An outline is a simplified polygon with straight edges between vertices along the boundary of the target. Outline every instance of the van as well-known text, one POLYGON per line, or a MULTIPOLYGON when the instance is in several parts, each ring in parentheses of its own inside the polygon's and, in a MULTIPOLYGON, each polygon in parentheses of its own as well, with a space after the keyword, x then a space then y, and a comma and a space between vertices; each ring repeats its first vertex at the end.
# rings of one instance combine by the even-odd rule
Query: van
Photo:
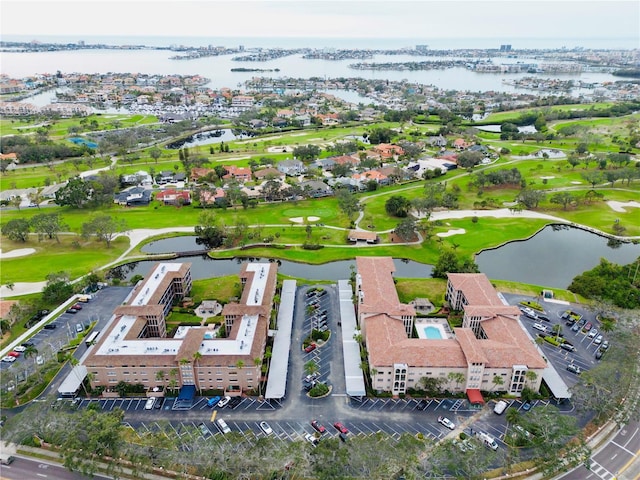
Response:
POLYGON ((494 413, 501 415, 505 411, 508 406, 507 402, 503 400, 499 400, 501 401, 497 402, 494 408, 494 413))
POLYGON ((231 429, 230 428, 225 421, 226 420, 219 418, 221 419, 217 419, 216 422, 219 428, 222 432, 224 434, 231 432, 231 429))
POLYGON ((560 346, 561 348, 571 352, 575 352, 575 347, 569 343, 562 343, 560 346))
POLYGON ((489 448, 490 448, 495 451, 498 449, 498 445, 495 439, 491 435, 481 432, 477 435, 479 437, 483 444, 489 448))

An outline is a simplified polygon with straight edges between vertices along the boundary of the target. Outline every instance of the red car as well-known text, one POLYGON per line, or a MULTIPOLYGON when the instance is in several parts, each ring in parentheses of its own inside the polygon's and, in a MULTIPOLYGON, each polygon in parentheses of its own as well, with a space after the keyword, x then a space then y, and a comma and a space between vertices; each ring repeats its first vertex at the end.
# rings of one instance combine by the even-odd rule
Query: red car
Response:
POLYGON ((591 322, 587 322, 587 323, 583 328, 584 331, 586 332, 590 331, 592 327, 592 323, 591 322))
POLYGON ((311 352, 316 348, 316 344, 314 343, 312 343, 303 350, 307 353, 311 352))
POLYGON ((318 432, 322 434, 326 433, 326 429, 323 425, 319 424, 317 420, 313 420, 311 423, 311 426, 318 432))
POLYGON ((80 303, 75 303, 77 304, 74 304, 71 308, 78 310, 82 310, 83 307, 82 306, 80 303))
POLYGON ((336 429, 340 431, 340 433, 345 434, 346 434, 350 431, 340 422, 336 422, 333 424, 336 429))
POLYGON ((20 353, 15 351, 12 351, 7 354, 9 356, 15 357, 16 358, 20 356, 20 353))

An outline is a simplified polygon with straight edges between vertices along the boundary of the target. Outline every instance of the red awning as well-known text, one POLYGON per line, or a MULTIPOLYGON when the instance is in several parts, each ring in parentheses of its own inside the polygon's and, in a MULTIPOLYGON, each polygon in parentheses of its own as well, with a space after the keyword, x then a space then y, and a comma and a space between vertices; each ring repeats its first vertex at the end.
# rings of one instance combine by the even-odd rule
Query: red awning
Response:
POLYGON ((466 393, 471 404, 483 404, 485 403, 481 393, 480 390, 476 389, 467 389, 466 393))

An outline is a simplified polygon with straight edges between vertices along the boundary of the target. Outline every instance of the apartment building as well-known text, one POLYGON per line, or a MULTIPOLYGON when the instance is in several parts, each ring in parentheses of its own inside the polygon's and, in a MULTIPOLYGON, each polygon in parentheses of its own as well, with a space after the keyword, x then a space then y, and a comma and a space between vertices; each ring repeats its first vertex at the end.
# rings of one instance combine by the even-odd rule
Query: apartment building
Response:
POLYGON ((174 301, 188 294, 191 287, 190 264, 158 263, 144 281, 135 288, 126 304, 116 308, 109 324, 84 361, 91 378, 92 386, 114 387, 118 382, 141 383, 147 387, 168 386, 175 388, 192 385, 197 390, 218 390, 234 395, 257 387, 261 373, 260 368, 266 344, 268 327, 277 280, 277 263, 244 263, 240 275, 242 293, 239 301, 226 304, 223 308, 224 325, 217 328, 213 326, 179 327, 172 337, 168 337, 165 319, 174 301))
POLYGON ((457 392, 466 392, 472 402, 483 402, 480 391, 506 391, 510 394, 520 395, 525 386, 538 391, 546 363, 519 322, 520 309, 502 303, 494 288, 484 274, 448 274, 447 298, 454 309, 458 305, 464 312, 462 327, 451 329, 444 319, 416 319, 413 307, 399 302, 392 275, 395 269, 391 257, 357 257, 356 287, 357 317, 367 351, 374 389, 399 395, 411 388, 421 388, 426 379, 437 379, 441 389, 457 392))

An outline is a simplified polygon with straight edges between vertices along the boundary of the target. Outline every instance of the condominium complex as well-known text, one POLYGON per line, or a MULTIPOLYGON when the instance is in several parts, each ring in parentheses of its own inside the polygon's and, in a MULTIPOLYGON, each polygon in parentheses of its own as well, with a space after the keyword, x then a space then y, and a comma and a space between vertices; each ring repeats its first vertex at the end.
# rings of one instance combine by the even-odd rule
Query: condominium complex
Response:
POLYGON ((462 327, 451 329, 444 318, 416 318, 414 308, 399 301, 392 275, 395 269, 392 259, 385 257, 357 257, 356 304, 359 326, 366 345, 374 390, 390 392, 395 395, 406 393, 409 388, 422 388, 426 379, 438 379, 440 388, 455 392, 466 392, 472 401, 482 402, 481 391, 506 391, 510 394, 520 395, 524 387, 538 391, 546 364, 534 344, 519 322, 520 309, 502 302, 485 274, 449 274, 446 298, 454 310, 464 310, 462 327))
POLYGON ((139 383, 149 387, 165 385, 178 387, 192 386, 199 390, 209 389, 234 394, 257 387, 260 377, 260 369, 266 344, 269 321, 276 287, 277 265, 273 263, 244 263, 240 273, 242 292, 240 301, 226 304, 223 308, 224 325, 206 325, 193 327, 181 326, 170 339, 167 335, 166 317, 174 302, 189 294, 191 287, 190 263, 158 263, 145 280, 136 287, 125 304, 116 308, 109 324, 84 361, 91 378, 92 386, 114 387, 120 380, 133 384, 139 383))

